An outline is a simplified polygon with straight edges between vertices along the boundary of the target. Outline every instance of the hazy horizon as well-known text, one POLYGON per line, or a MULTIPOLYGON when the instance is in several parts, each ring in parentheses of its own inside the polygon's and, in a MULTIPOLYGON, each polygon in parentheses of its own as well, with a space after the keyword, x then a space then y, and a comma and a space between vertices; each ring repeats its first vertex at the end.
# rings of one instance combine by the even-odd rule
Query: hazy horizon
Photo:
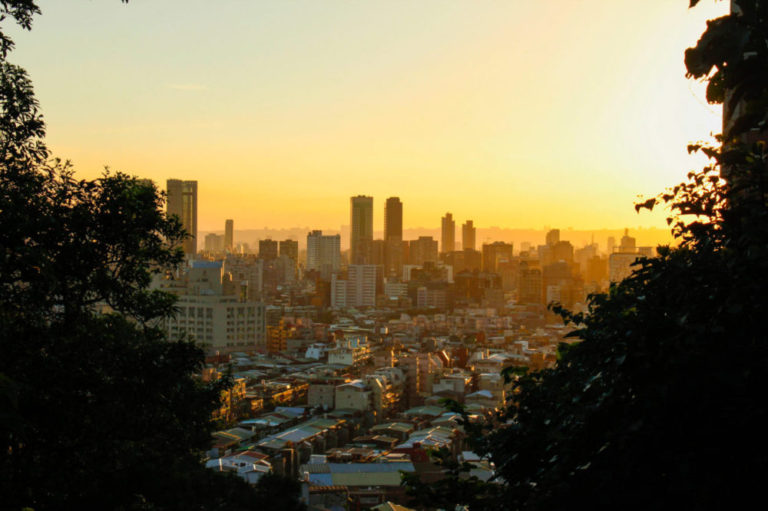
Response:
MULTIPOLYGON (((275 240, 293 239, 299 242, 300 249, 306 249, 306 234, 312 230, 322 230, 324 234, 331 235, 340 234, 342 251, 349 248, 349 226, 344 226, 340 229, 322 229, 296 226, 289 228, 256 228, 234 229, 234 243, 247 242, 252 250, 258 250, 257 240, 269 238, 275 240)), ((477 250, 481 249, 483 243, 500 241, 513 243, 515 253, 519 252, 521 242, 531 243, 533 247, 545 243, 545 234, 551 228, 556 229, 556 226, 538 229, 489 227, 490 228, 477 227, 477 250)), ((593 241, 598 244, 601 251, 605 252, 607 237, 613 236, 617 244, 624 232, 624 228, 612 229, 608 228, 590 229, 559 228, 561 233, 561 239, 572 243, 577 249, 593 241)), ((655 247, 661 244, 670 244, 673 240, 669 230, 655 227, 627 226, 629 235, 636 238, 638 246, 650 246, 655 247)), ((416 228, 403 228, 403 239, 408 240, 415 239, 421 236, 431 236, 440 242, 440 228, 416 228)), ((201 251, 204 246, 204 236, 211 233, 223 235, 224 230, 198 231, 198 247, 201 251)), ((383 238, 383 231, 374 231, 374 239, 383 238)), ((461 233, 458 231, 457 246, 461 244, 461 233)))

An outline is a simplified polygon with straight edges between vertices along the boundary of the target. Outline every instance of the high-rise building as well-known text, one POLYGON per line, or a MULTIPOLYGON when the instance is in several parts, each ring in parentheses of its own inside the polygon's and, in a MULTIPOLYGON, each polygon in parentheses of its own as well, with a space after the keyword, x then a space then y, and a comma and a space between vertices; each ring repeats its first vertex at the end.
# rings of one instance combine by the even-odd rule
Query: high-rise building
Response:
POLYGON ((402 241, 403 237, 403 207, 402 203, 398 197, 391 197, 386 200, 385 207, 384 230, 384 241, 402 241))
POLYGON ((348 280, 343 280, 338 278, 337 274, 333 274, 331 278, 331 307, 335 308, 358 307, 371 307, 375 306, 376 299, 377 265, 348 265, 348 280))
MULTIPOLYGON (((174 341, 185 338, 193 339, 210 354, 216 351, 225 352, 260 349, 265 346, 266 316, 266 309, 263 303, 230 293, 225 288, 225 279, 230 276, 224 274, 221 261, 195 261, 181 280, 173 282, 173 286, 166 289, 178 296, 177 313, 164 319, 164 323, 169 339, 174 341)), ((234 291, 234 286, 228 286, 230 291, 234 291)))
POLYGON ((482 249, 482 263, 483 271, 487 272, 496 273, 500 262, 508 262, 512 260, 513 254, 513 244, 498 241, 488 244, 483 244, 482 249))
POLYGON ((476 229, 473 224, 473 220, 467 220, 467 222, 462 225, 462 246, 463 250, 475 250, 476 234, 476 229))
POLYGON ((552 246, 550 251, 552 260, 554 262, 560 261, 564 261, 569 264, 573 262, 574 254, 574 249, 571 243, 567 241, 563 240, 559 241, 552 246))
POLYGON ((619 252, 630 253, 636 251, 636 238, 628 236, 628 229, 625 229, 624 234, 621 239, 620 245, 619 252))
POLYGON ((409 264, 420 266, 428 262, 436 263, 438 259, 438 243, 430 236, 422 236, 415 240, 409 241, 408 260, 409 264))
POLYGON ((542 304, 544 300, 543 291, 543 282, 541 269, 531 266, 526 262, 522 262, 520 266, 518 280, 518 303, 527 304, 542 304))
POLYGON ((335 273, 331 276, 330 293, 330 307, 337 309, 342 309, 348 307, 348 298, 347 294, 349 286, 348 280, 340 279, 338 275, 335 273))
POLYGON ((560 241, 560 229, 553 229, 548 231, 546 235, 546 245, 550 246, 554 246, 556 244, 560 241))
POLYGON ((259 258, 266 260, 272 260, 278 258, 278 242, 270 239, 263 240, 259 240, 259 258))
POLYGON ((225 219, 225 224, 224 247, 226 252, 232 252, 234 247, 233 226, 233 219, 225 219))
POLYGON ((619 282, 630 276, 635 269, 633 265, 642 255, 638 253, 636 245, 636 238, 628 236, 628 231, 626 228, 621 239, 621 243, 619 247, 618 252, 614 252, 609 255, 609 278, 611 282, 619 282))
POLYGON ((441 238, 442 248, 441 253, 447 253, 455 250, 455 222, 450 211, 442 218, 442 234, 441 238))
POLYGON ((322 278, 329 280, 332 274, 340 271, 341 264, 340 235, 323 235, 321 230, 315 230, 307 234, 307 257, 306 270, 312 270, 319 271, 322 278))
POLYGON ((224 251, 224 237, 220 235, 214 233, 210 233, 205 236, 204 241, 204 250, 212 254, 218 254, 224 251))
POLYGON ((366 264, 370 258, 371 243, 373 239, 373 197, 363 196, 358 196, 350 198, 350 264, 366 264))
POLYGON ((347 302, 348 306, 357 307, 373 307, 376 303, 376 282, 377 280, 376 265, 350 265, 348 269, 348 281, 347 302))
POLYGON ((291 259, 296 263, 298 260, 298 241, 288 239, 279 242, 279 256, 286 256, 291 259))
POLYGON ((182 247, 186 255, 194 255, 197 250, 197 181, 184 181, 176 179, 167 179, 167 202, 166 207, 168 216, 176 215, 184 228, 184 230, 191 236, 183 241, 182 247))

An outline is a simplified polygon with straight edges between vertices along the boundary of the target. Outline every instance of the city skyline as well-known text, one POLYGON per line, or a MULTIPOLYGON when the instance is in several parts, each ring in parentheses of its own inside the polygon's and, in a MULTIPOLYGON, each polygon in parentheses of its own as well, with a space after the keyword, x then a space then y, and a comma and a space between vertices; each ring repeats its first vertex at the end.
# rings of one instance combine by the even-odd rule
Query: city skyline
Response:
MULTIPOLYGON (((398 197, 388 197, 382 207, 381 215, 384 219, 384 228, 379 230, 373 228, 374 220, 377 216, 374 197, 360 195, 349 197, 348 223, 329 229, 318 229, 316 225, 293 226, 286 228, 256 228, 246 227, 233 231, 233 219, 226 219, 223 229, 202 230, 197 233, 198 240, 205 238, 205 248, 210 243, 220 243, 222 248, 244 243, 256 245, 264 241, 276 243, 277 238, 298 241, 303 250, 309 248, 302 240, 327 232, 325 238, 331 236, 339 239, 338 244, 341 249, 350 251, 350 258, 361 264, 367 264, 376 251, 374 243, 385 243, 388 247, 384 251, 391 252, 396 247, 388 245, 414 241, 426 236, 440 242, 440 254, 446 252, 443 244, 447 233, 452 244, 451 250, 477 249, 479 245, 495 242, 513 242, 518 248, 521 243, 551 243, 550 236, 559 236, 560 230, 556 225, 531 228, 488 226, 477 226, 471 218, 460 224, 457 239, 456 218, 449 212, 439 219, 438 225, 428 226, 411 226, 404 222, 403 212, 404 204, 398 197), (359 257, 351 253, 354 245, 359 247, 359 257)), ((618 228, 574 229, 571 225, 562 228, 565 233, 579 245, 586 245, 598 242, 603 243, 628 229, 637 232, 646 246, 666 245, 673 241, 669 230, 655 227, 629 226, 618 228)), ((196 249, 200 250, 204 248, 201 242, 196 249)), ((194 209, 198 207, 195 194, 194 209)), ((169 179, 168 183, 182 181, 169 179)), ((167 213, 172 213, 171 209, 166 208, 167 213)))
MULTIPOLYGON (((34 34, 10 30, 17 44, 13 59, 31 72, 48 124, 48 143, 56 156, 72 159, 80 177, 97 177, 105 166, 161 182, 171 174, 200 182, 199 230, 213 230, 232 217, 243 227, 300 225, 310 216, 321 229, 340 225, 347 197, 362 193, 379 197, 398 196, 406 204, 409 225, 430 226, 449 207, 459 219, 470 215, 477 225, 523 226, 572 225, 579 228, 664 227, 664 211, 636 216, 632 206, 638 194, 654 195, 679 182, 697 163, 686 155, 685 144, 719 130, 720 110, 705 103, 703 88, 685 81, 681 51, 697 39, 706 19, 726 11, 728 2, 714 2, 689 11, 685 2, 607 3, 593 0, 576 4, 557 2, 485 4, 426 2, 405 6, 374 2, 357 5, 329 2, 322 6, 226 3, 212 10, 169 1, 160 5, 41 2, 45 15, 36 20, 34 34), (215 45, 202 44, 199 33, 221 34, 215 45), (83 53, 91 56, 86 63, 67 60, 83 53), (59 48, 55 64, 48 49, 59 48)), ((374 229, 380 231, 384 218, 377 213, 374 229)))

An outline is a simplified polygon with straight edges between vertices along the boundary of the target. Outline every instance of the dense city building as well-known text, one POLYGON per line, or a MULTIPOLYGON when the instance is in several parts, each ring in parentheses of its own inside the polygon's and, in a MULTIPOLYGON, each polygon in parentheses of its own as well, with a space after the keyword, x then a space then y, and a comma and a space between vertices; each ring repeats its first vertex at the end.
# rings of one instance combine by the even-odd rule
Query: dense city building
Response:
POLYGON ((234 223, 233 219, 226 219, 225 222, 224 245, 224 249, 228 252, 232 252, 234 248, 234 223))
POLYGON ((193 256, 197 253, 198 217, 198 182, 193 180, 185 181, 174 179, 168 179, 166 190, 167 199, 166 206, 168 216, 176 216, 179 220, 183 228, 190 236, 182 242, 182 246, 186 255, 193 256))
POLYGON ((472 220, 468 220, 465 224, 462 225, 462 250, 475 250, 476 238, 476 228, 475 228, 472 220))
POLYGON ((284 256, 290 258, 294 263, 298 262, 298 241, 287 239, 279 242, 279 256, 284 256))
POLYGON ((311 232, 307 236, 307 250, 306 269, 320 272, 322 278, 329 280, 332 273, 336 273, 340 271, 341 267, 341 239, 340 235, 323 235, 321 230, 316 230, 311 232))
POLYGON ((371 243, 373 240, 373 197, 363 196, 358 196, 350 198, 350 264, 364 264, 368 263, 370 259, 371 243))
POLYGON ((385 206, 384 225, 384 241, 402 241, 403 237, 403 205, 398 197, 391 197, 386 200, 385 206))
POLYGON ((455 251, 455 222, 451 213, 449 211, 441 220, 441 253, 449 253, 455 251))
POLYGON ((482 265, 483 271, 490 272, 497 272, 500 263, 512 261, 513 255, 513 246, 511 243, 499 242, 494 242, 492 243, 487 243, 482 245, 482 265))

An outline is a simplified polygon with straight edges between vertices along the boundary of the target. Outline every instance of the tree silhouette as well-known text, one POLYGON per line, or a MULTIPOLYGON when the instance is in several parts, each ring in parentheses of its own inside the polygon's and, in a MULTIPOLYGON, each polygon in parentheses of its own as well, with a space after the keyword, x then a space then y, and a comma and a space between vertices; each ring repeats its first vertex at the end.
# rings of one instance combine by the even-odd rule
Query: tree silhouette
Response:
MULTIPOLYGON (((27 73, 4 60, 14 43, 0 32, 0 509, 153 509, 301 509, 295 484, 276 496, 254 488, 232 474, 218 474, 203 468, 200 457, 211 441, 212 415, 228 379, 204 385, 196 376, 203 364, 203 351, 192 342, 169 342, 157 323, 175 310, 173 296, 147 290, 153 275, 175 268, 184 257, 178 246, 185 235, 177 219, 167 219, 162 210, 162 197, 153 185, 119 173, 107 172, 97 180, 77 180, 69 163, 51 159, 44 142, 45 126, 27 73)), ((10 17, 27 30, 39 9, 32 0, 0 0, 0 22, 10 17)))
POLYGON ((477 435, 478 448, 492 457, 505 491, 498 505, 513 509, 560 509, 571 507, 638 509, 689 509, 736 508, 762 497, 762 486, 768 473, 768 401, 768 346, 763 319, 768 306, 768 201, 766 182, 765 123, 768 118, 768 4, 755 0, 739 0, 732 14, 710 21, 698 44, 685 53, 689 77, 708 80, 707 99, 725 106, 724 134, 718 145, 692 144, 689 151, 704 151, 712 163, 667 192, 637 205, 638 209, 664 204, 671 208, 670 223, 679 245, 675 248, 661 247, 657 258, 641 260, 631 277, 612 287, 608 293, 591 296, 588 314, 574 314, 558 309, 576 328, 572 335, 582 341, 563 350, 555 368, 518 377, 509 407, 497 419, 501 426, 477 435))

